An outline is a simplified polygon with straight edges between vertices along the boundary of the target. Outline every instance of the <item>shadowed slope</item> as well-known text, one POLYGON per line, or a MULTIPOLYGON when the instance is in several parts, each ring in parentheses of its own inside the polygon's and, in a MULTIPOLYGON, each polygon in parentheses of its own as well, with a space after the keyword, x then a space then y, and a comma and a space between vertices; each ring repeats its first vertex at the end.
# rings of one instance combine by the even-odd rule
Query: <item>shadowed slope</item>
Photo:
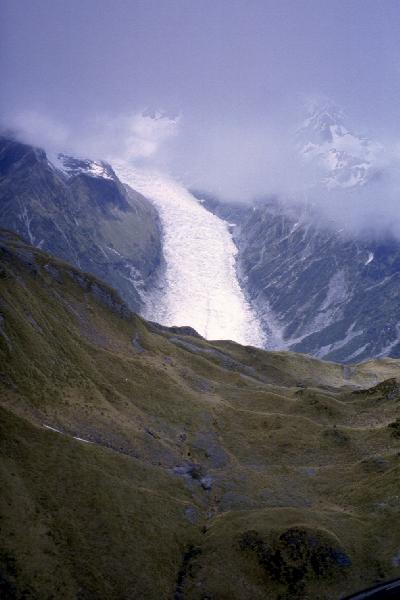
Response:
POLYGON ((0 136, 0 226, 17 232, 32 244, 103 279, 118 290, 130 306, 137 310, 143 309, 143 296, 153 287, 161 273, 162 254, 160 225, 157 212, 144 197, 121 183, 109 165, 99 161, 82 160, 65 157, 55 165, 49 161, 44 150, 0 136))

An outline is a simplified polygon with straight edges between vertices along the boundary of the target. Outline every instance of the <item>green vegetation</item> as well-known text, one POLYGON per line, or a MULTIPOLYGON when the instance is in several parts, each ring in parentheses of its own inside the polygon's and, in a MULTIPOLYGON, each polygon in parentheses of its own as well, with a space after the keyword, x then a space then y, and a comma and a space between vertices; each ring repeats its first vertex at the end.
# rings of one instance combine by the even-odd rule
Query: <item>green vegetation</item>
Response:
POLYGON ((179 329, 156 328, 129 312, 115 292, 97 279, 24 244, 11 233, 0 231, 0 598, 104 600, 111 599, 252 600, 306 598, 334 599, 385 578, 399 576, 400 526, 400 438, 396 436, 399 405, 398 360, 374 360, 351 368, 291 353, 267 352, 229 342, 208 342, 179 329))

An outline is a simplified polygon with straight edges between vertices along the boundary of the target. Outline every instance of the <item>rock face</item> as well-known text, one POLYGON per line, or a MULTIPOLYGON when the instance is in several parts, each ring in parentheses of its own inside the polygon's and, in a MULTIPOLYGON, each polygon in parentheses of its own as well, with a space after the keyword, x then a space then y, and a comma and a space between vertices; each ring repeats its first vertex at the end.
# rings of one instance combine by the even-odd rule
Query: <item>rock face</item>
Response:
POLYGON ((398 302, 398 291, 400 280, 400 245, 396 240, 378 241, 357 241, 346 236, 345 232, 334 231, 313 225, 304 214, 289 214, 287 209, 273 202, 258 205, 250 210, 241 226, 237 228, 236 239, 239 249, 238 265, 243 283, 262 320, 271 348, 285 348, 310 354, 325 359, 346 362, 352 362, 380 356, 400 357, 400 306, 398 302))
POLYGON ((139 311, 143 305, 145 294, 157 277, 161 260, 161 237, 157 212, 143 196, 121 183, 110 166, 103 162, 77 159, 62 155, 51 164, 43 150, 2 137, 0 141, 0 225, 16 231, 32 244, 76 265, 81 269, 102 278, 116 288, 132 308, 139 311))
POLYGON ((23 242, 15 233, 0 231, 0 597, 17 599, 114 600, 159 599, 300 600, 336 600, 380 580, 399 577, 399 515, 400 427, 398 423, 400 391, 399 360, 383 359, 347 367, 288 352, 268 352, 230 342, 209 342, 185 328, 154 327, 130 311, 115 291, 98 279, 23 242))

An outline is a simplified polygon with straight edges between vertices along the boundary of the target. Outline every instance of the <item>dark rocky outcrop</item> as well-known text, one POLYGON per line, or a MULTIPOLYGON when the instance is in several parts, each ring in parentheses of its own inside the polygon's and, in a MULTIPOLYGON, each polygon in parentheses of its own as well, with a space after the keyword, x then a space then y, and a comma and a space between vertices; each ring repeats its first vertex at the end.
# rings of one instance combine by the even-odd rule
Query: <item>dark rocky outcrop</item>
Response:
POLYGON ((276 583, 285 584, 288 598, 304 598, 304 592, 307 581, 319 581, 333 576, 340 577, 339 571, 350 566, 352 562, 350 558, 337 543, 322 532, 309 530, 303 528, 293 527, 279 534, 267 541, 255 530, 245 531, 240 537, 239 546, 242 551, 253 554, 264 571, 266 576, 276 583))

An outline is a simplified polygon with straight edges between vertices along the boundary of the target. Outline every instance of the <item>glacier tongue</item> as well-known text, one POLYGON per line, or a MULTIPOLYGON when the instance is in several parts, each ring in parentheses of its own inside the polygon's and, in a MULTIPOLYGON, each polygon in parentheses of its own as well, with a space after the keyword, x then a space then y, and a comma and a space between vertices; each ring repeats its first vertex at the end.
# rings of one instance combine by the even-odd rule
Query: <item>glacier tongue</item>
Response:
POLYGON ((168 326, 191 326, 208 339, 230 339, 246 345, 264 346, 265 342, 261 327, 254 313, 245 298, 236 276, 235 261, 237 250, 226 222, 209 212, 199 204, 193 195, 178 182, 159 173, 138 169, 122 164, 113 164, 120 179, 151 200, 159 211, 164 233, 164 254, 166 263, 165 286, 160 295, 149 302, 144 317, 168 326))

